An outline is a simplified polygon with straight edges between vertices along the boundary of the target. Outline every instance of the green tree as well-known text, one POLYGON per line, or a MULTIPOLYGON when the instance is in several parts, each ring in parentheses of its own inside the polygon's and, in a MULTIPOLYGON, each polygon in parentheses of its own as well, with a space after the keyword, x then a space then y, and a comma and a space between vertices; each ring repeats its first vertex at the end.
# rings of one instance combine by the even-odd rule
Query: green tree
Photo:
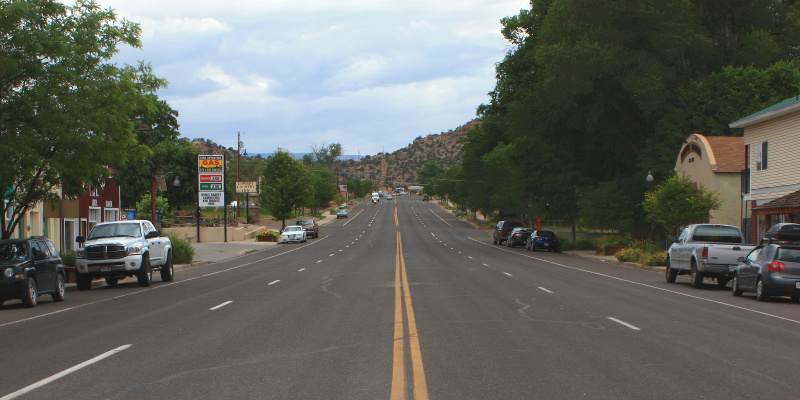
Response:
POLYGON ((293 210, 306 204, 311 194, 312 183, 311 172, 304 165, 285 150, 278 150, 268 159, 262 174, 263 178, 260 195, 261 204, 273 217, 282 221, 282 227, 285 227, 285 220, 291 218, 293 214, 293 210))
POLYGON ((320 165, 315 165, 313 168, 311 178, 311 192, 306 206, 312 209, 312 213, 316 213, 318 209, 328 206, 338 193, 335 181, 335 177, 332 172, 320 165))
POLYGON ((342 155, 342 146, 338 143, 327 144, 323 143, 322 145, 315 145, 311 146, 314 161, 321 164, 327 168, 330 168, 334 161, 342 155))
POLYGON ((701 184, 697 187, 685 176, 671 175, 663 184, 657 186, 653 191, 647 192, 643 206, 647 214, 647 220, 662 225, 669 234, 677 234, 680 227, 692 223, 702 223, 708 221, 710 211, 718 209, 721 203, 716 193, 707 191, 701 184))
POLYGON ((0 2, 0 142, 0 155, 6 162, 6 168, 0 169, 0 190, 5 196, 4 212, 0 213, 0 237, 9 238, 25 213, 38 202, 58 200, 58 187, 70 187, 80 194, 82 184, 99 185, 112 178, 111 169, 121 167, 130 161, 142 161, 148 153, 146 147, 137 144, 135 133, 137 115, 144 109, 155 108, 153 93, 167 82, 153 75, 149 64, 119 67, 108 62, 120 45, 139 46, 139 26, 125 20, 118 20, 113 11, 100 9, 96 3, 82 0, 70 7, 53 0, 13 0, 0 2))
MULTIPOLYGON (((148 193, 143 196, 141 201, 136 204, 136 208, 140 209, 137 215, 137 219, 152 220, 152 208, 151 195, 148 193)), ((156 200, 156 211, 159 212, 160 211, 165 214, 170 212, 170 207, 168 199, 159 196, 156 200)))
POLYGON ((372 192, 373 187, 371 182, 367 180, 363 180, 354 177, 347 180, 344 184, 347 185, 348 191, 353 197, 358 198, 362 198, 366 196, 372 192))

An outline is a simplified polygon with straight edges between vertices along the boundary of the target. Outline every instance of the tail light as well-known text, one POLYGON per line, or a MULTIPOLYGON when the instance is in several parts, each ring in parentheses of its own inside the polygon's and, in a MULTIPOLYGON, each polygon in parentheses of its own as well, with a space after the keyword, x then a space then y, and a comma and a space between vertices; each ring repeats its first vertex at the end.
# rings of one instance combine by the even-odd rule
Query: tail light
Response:
POLYGON ((769 264, 768 269, 768 270, 773 271, 785 271, 787 267, 784 263, 776 261, 774 261, 769 264))
POLYGON ((702 258, 705 260, 709 259, 708 258, 708 246, 704 246, 702 252, 702 258))

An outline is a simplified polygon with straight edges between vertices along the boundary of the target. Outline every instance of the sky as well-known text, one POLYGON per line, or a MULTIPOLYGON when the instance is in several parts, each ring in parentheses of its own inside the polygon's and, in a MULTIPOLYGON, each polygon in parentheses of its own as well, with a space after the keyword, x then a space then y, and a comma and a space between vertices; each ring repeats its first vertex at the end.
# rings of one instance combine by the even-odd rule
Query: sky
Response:
POLYGON ((511 45, 501 36, 501 19, 530 7, 529 0, 171 0, 96 0, 101 7, 114 9, 119 17, 141 24, 142 48, 122 47, 112 62, 132 65, 144 60, 152 65, 155 74, 169 81, 169 86, 157 94, 179 113, 181 137, 210 139, 221 146, 235 148, 239 131, 248 154, 271 153, 280 148, 298 154, 326 144, 341 143, 344 154, 374 155, 380 152, 393 152, 410 144, 417 137, 449 131, 475 118, 478 105, 489 102, 488 94, 495 86, 495 64, 501 62, 511 45))

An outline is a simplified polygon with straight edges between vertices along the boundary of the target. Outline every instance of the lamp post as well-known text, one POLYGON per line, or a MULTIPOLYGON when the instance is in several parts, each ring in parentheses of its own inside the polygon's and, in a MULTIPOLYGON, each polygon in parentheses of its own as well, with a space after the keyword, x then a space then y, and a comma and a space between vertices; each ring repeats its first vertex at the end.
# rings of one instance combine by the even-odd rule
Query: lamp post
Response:
POLYGON ((664 173, 665 172, 663 169, 656 165, 652 166, 648 166, 648 173, 645 179, 646 182, 653 182, 654 178, 652 172, 654 169, 658 172, 664 173))
MULTIPOLYGON (((240 163, 241 157, 243 154, 246 158, 247 154, 246 149, 242 155, 243 143, 241 140, 241 133, 237 131, 237 173, 236 182, 238 183, 240 180, 240 163)), ((240 205, 241 203, 240 198, 240 194, 237 190, 237 198, 236 215, 237 221, 240 215, 240 205)), ((249 193, 248 196, 248 203, 249 201, 249 193)), ((248 211, 246 209, 246 214, 248 211)))

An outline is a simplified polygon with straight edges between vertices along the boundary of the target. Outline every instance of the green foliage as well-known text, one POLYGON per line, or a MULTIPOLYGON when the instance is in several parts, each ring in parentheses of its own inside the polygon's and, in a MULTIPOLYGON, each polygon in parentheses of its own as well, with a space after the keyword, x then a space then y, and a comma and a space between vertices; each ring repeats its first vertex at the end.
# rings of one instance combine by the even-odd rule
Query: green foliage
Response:
POLYGON ((363 198, 373 191, 373 186, 371 182, 367 180, 363 180, 356 178, 351 178, 343 183, 347 185, 348 191, 352 197, 359 198, 363 198))
POLYGON ((144 63, 134 66, 118 66, 110 61, 121 45, 139 46, 140 26, 125 20, 118 20, 113 10, 103 10, 95 2, 80 1, 71 7, 53 0, 0 1, 0 35, 3 39, 0 60, 0 154, 6 165, 0 172, 0 186, 6 193, 6 204, 0 218, 1 238, 8 238, 23 217, 37 202, 57 200, 55 189, 61 186, 78 195, 85 193, 84 184, 99 186, 111 179, 112 170, 131 162, 142 162, 148 155, 148 148, 138 144, 135 136, 136 118, 146 110, 152 110, 159 106, 155 92, 166 85, 166 81, 153 75, 151 67, 144 63))
POLYGON ((265 230, 256 234, 256 237, 259 237, 272 236, 277 242, 280 238, 280 234, 276 232, 265 230))
POLYGON ((320 165, 314 165, 311 177, 311 192, 306 206, 315 210, 318 209, 327 207, 334 199, 338 194, 336 182, 336 178, 332 172, 320 165))
POLYGON ((291 218, 293 214, 293 210, 306 204, 311 195, 312 185, 311 173, 307 167, 293 157, 286 150, 278 150, 268 160, 263 172, 263 181, 260 196, 262 206, 275 218, 281 220, 285 226, 285 220, 291 218))
POLYGON ((192 264, 195 254, 195 250, 191 243, 178 235, 173 233, 168 233, 166 236, 170 238, 173 254, 173 263, 180 264, 192 264))
POLYGON ((61 255, 62 260, 65 266, 70 266, 75 267, 77 266, 76 261, 76 255, 75 251, 64 251, 61 255))
POLYGON ((619 260, 625 262, 629 262, 652 266, 662 266, 666 265, 667 253, 659 249, 654 243, 646 241, 633 241, 628 248, 619 250, 614 256, 619 260))
MULTIPOLYGON (((151 220, 152 208, 151 196, 149 193, 144 195, 142 199, 136 206, 140 210, 137 214, 137 219, 151 220)), ((156 199, 156 209, 157 213, 160 210, 164 212, 164 215, 170 211, 169 204, 168 200, 166 198, 158 197, 156 199)))
POLYGON ((718 209, 721 203, 715 192, 709 192, 701 185, 697 187, 685 176, 673 175, 655 189, 647 193, 643 206, 647 213, 647 219, 652 222, 660 224, 665 228, 667 233, 677 233, 679 227, 692 223, 700 223, 708 221, 710 211, 718 209))
POLYGON ((592 250, 595 248, 595 244, 592 240, 585 239, 575 241, 563 240, 560 243, 560 248, 562 251, 577 250, 592 250))

